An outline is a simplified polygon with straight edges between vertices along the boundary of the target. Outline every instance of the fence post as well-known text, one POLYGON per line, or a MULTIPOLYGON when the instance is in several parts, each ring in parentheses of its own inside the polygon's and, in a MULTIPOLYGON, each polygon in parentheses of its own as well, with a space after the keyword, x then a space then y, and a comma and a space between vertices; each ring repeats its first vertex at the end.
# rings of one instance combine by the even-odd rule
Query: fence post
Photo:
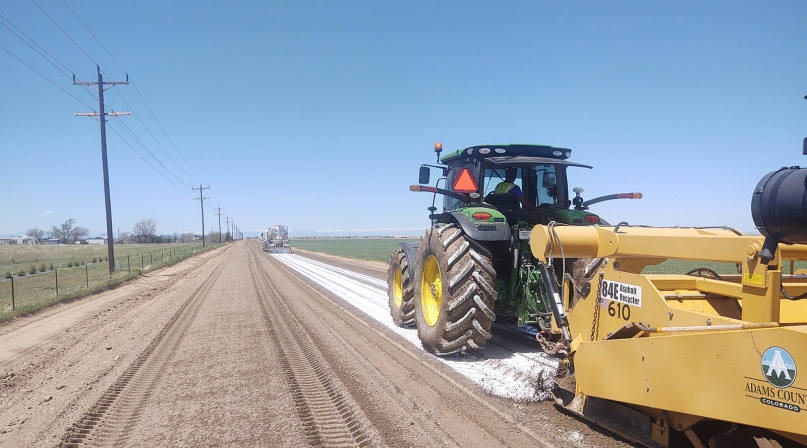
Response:
POLYGON ((144 257, 142 252, 141 254, 141 261, 140 270, 140 274, 142 274, 144 263, 144 257))
POLYGON ((12 304, 12 310, 16 309, 15 308, 15 297, 14 278, 12 274, 11 282, 11 286, 12 304))
POLYGON ((55 277, 56 291, 56 297, 58 300, 58 268, 54 268, 55 277))
POLYGON ((131 270, 130 255, 127 255, 127 265, 128 273, 131 274, 131 270))
POLYGON ((87 288, 89 288, 88 271, 88 264, 85 263, 85 270, 86 284, 87 288))

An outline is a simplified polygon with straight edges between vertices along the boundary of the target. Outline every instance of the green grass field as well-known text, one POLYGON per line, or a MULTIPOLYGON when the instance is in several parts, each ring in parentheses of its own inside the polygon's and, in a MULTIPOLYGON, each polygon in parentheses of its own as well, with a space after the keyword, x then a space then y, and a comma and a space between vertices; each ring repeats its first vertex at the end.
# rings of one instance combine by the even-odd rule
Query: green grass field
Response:
MULTIPOLYGON (((187 244, 147 245, 115 245, 116 272, 110 276, 107 255, 107 246, 71 245, 50 246, 44 245, 35 246, 9 245, 0 246, 0 321, 32 312, 62 301, 69 300, 112 287, 144 273, 169 265, 202 251, 201 244, 187 244)), ((203 249, 208 250, 218 246, 213 245, 203 249)))
MULTIPOLYGON (((16 273, 19 269, 29 270, 32 265, 40 266, 43 262, 48 268, 52 264, 57 268, 66 267, 69 262, 90 262, 94 259, 105 259, 107 255, 107 245, 59 245, 55 246, 45 245, 30 246, 26 245, 2 245, 0 249, 0 276, 9 271, 16 273)), ((123 262, 123 269, 131 257, 140 257, 140 254, 156 253, 158 254, 193 246, 200 246, 200 244, 167 244, 163 245, 147 244, 128 244, 126 245, 115 245, 115 258, 118 263, 123 262)))
POLYGON ((292 250, 296 248, 349 258, 364 260, 384 262, 385 263, 389 262, 390 254, 397 248, 399 243, 405 241, 419 241, 419 238, 411 239, 383 238, 352 238, 348 239, 295 239, 291 240, 292 250))

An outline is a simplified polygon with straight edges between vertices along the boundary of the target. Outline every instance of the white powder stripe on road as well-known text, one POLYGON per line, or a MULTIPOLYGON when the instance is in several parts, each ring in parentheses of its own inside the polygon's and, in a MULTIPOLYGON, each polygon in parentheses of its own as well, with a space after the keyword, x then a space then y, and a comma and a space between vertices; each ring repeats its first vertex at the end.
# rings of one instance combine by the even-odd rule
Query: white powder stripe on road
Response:
POLYGON ((316 260, 304 258, 308 263, 354 278, 355 278, 365 283, 380 287, 386 292, 387 282, 367 275, 358 273, 347 269, 341 268, 316 260))
MULTIPOLYGON (((499 340, 494 334, 493 340, 498 344, 487 344, 483 358, 457 357, 437 358, 441 361, 494 395, 518 401, 538 401, 550 398, 549 392, 554 384, 554 375, 558 367, 558 361, 536 348, 533 352, 517 352, 507 348, 507 340, 499 340)), ((270 254, 277 260, 332 292, 391 330, 417 347, 423 349, 415 328, 401 328, 393 323, 389 313, 386 290, 380 290, 357 279, 386 286, 386 282, 296 255, 280 254, 270 254)))
POLYGON ((381 322, 390 316, 386 301, 386 292, 360 283, 352 279, 334 273, 327 269, 308 263, 308 259, 294 255, 281 255, 271 254, 274 258, 330 291, 376 320, 381 322))
POLYGON ((358 293, 364 298, 371 300, 378 306, 383 308, 387 308, 387 301, 386 284, 380 285, 380 287, 369 285, 362 281, 355 278, 347 277, 343 274, 342 269, 327 265, 321 265, 309 263, 310 260, 295 255, 287 256, 281 258, 276 256, 282 261, 301 268, 312 274, 330 282, 347 287, 351 290, 358 293))
POLYGON ((374 278, 366 275, 357 273, 344 269, 302 257, 298 255, 288 254, 282 256, 272 255, 281 262, 286 262, 303 267, 315 273, 320 272, 327 272, 336 276, 335 278, 339 278, 344 282, 346 280, 360 288, 364 288, 371 292, 373 296, 381 297, 380 304, 386 305, 386 282, 374 278))

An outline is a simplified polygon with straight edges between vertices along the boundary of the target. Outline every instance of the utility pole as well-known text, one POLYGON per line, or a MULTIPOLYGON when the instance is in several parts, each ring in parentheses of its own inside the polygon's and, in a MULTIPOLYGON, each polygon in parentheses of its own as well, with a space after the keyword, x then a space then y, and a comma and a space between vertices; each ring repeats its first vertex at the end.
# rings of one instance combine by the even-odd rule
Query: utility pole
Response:
POLYGON ((73 85, 98 85, 99 107, 100 112, 82 113, 75 113, 74 116, 82 116, 99 117, 101 136, 102 159, 105 197, 106 219, 108 254, 109 270, 110 276, 114 271, 115 267, 114 252, 114 241, 112 223, 111 205, 107 157, 106 136, 106 131, 105 126, 106 120, 106 116, 131 115, 131 112, 105 112, 104 95, 104 86, 107 85, 129 84, 127 73, 125 82, 104 82, 99 66, 97 66, 98 82, 77 82, 74 74, 73 77, 73 85))
POLYGON ((222 207, 217 207, 217 212, 218 210, 217 216, 218 214, 219 233, 220 240, 219 243, 222 244, 221 224, 220 222, 222 214, 220 213, 222 209, 225 209, 222 207))
MULTIPOLYGON (((203 247, 205 247, 204 220, 204 208, 203 203, 204 199, 210 199, 207 197, 203 197, 203 189, 209 189, 209 187, 203 187, 200 183, 200 187, 198 189, 200 191, 200 198, 194 198, 194 200, 200 200, 201 204, 202 229, 202 237, 203 247)), ((198 190, 194 187, 192 187, 192 190, 198 190)))
MULTIPOLYGON (((228 232, 227 234, 228 238, 230 236, 229 217, 227 216, 225 216, 226 224, 226 228, 228 232)), ((226 241, 228 241, 226 237, 225 240, 226 241)))

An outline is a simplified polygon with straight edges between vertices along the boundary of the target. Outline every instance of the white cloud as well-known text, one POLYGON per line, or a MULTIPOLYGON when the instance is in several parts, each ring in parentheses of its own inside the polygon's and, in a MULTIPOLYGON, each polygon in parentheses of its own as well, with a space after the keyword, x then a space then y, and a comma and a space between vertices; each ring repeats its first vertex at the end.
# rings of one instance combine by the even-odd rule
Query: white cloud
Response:
POLYGON ((44 211, 43 214, 43 216, 47 216, 53 213, 52 211, 44 211))

